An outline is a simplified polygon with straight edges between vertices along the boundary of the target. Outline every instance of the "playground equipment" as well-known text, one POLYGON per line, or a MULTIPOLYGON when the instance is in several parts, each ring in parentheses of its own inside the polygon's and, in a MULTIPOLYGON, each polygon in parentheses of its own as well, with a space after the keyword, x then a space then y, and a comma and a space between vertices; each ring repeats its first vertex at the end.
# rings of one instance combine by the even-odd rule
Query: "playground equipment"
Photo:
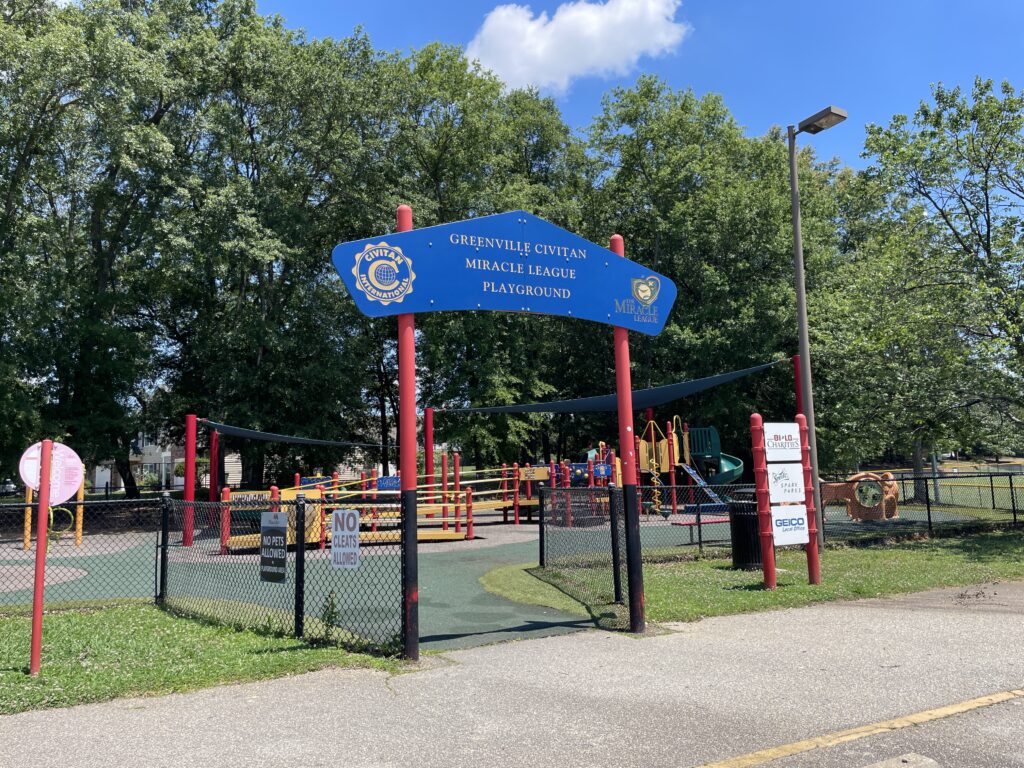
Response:
MULTIPOLYGON (((84 502, 85 485, 84 480, 77 490, 75 510, 73 514, 65 507, 52 507, 48 513, 47 546, 52 538, 57 538, 74 528, 75 536, 75 547, 81 547, 83 534, 84 502), (64 527, 62 517, 67 514, 68 524, 64 527), (59 511, 61 513, 55 523, 54 513, 59 511)), ((23 538, 23 551, 31 549, 33 489, 26 486, 25 491, 24 525, 23 538)))
POLYGON ((728 498, 724 498, 715 488, 735 484, 743 474, 743 462, 736 457, 722 453, 718 433, 714 427, 691 428, 677 416, 666 424, 664 432, 653 419, 648 419, 641 435, 636 436, 636 449, 640 469, 652 490, 649 498, 645 500, 645 511, 668 516, 679 512, 690 513, 697 504, 705 514, 726 514, 728 498), (678 482, 680 471, 685 479, 682 492, 685 498, 681 503, 678 482), (698 489, 699 497, 695 498, 694 488, 698 489), (664 497, 668 492, 669 502, 664 497))
POLYGON ((899 485, 891 472, 878 473, 870 472, 860 472, 850 476, 844 483, 825 483, 821 485, 822 504, 826 505, 833 501, 845 501, 848 516, 854 521, 873 520, 885 520, 898 517, 899 485))

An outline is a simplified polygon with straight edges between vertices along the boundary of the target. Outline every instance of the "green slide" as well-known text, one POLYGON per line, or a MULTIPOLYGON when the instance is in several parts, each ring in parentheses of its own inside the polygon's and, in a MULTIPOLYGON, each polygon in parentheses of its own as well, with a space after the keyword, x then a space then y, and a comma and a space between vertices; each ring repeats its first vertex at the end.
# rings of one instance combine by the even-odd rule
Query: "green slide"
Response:
POLYGON ((742 477, 744 466, 742 460, 729 454, 721 453, 720 455, 719 472, 706 480, 711 485, 725 485, 738 483, 742 477))

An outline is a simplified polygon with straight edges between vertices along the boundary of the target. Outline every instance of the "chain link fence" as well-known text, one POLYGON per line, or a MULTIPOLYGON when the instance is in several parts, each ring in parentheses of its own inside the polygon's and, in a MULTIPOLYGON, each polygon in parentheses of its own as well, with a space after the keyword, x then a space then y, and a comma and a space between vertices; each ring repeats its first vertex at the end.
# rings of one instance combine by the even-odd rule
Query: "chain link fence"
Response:
POLYGON ((366 522, 361 533, 359 568, 335 569, 331 562, 331 513, 338 505, 322 500, 278 502, 245 500, 226 503, 168 501, 170 516, 166 553, 166 578, 162 597, 163 605, 176 612, 254 630, 299 635, 356 649, 396 654, 400 649, 402 617, 401 550, 399 520, 366 522), (272 509, 287 515, 287 544, 282 581, 261 581, 260 522, 263 513, 272 509), (299 529, 304 531, 305 546, 296 546, 299 529), (187 546, 185 531, 192 529, 192 544, 187 546))
MULTIPOLYGON (((45 593, 47 609, 91 607, 126 601, 152 602, 156 590, 158 541, 161 524, 161 503, 159 499, 68 502, 50 508, 47 523, 45 593)), ((37 505, 0 504, 0 612, 29 612, 32 604, 36 547, 37 505)))
POLYGON ((916 475, 888 476, 884 473, 861 473, 858 479, 822 482, 821 487, 825 540, 846 541, 987 528, 1018 523, 1024 478, 1008 474, 916 475))
POLYGON ((626 629, 629 625, 628 589, 626 583, 625 526, 622 491, 613 487, 593 488, 558 488, 542 487, 540 491, 541 528, 540 535, 540 567, 535 572, 538 577, 555 586, 587 607, 597 625, 607 629, 626 629))
MULTIPOLYGON (((96 607, 129 601, 157 603, 176 613, 258 631, 288 634, 386 654, 399 652, 402 623, 401 550, 400 519, 375 519, 369 509, 360 511, 359 567, 338 570, 331 564, 331 512, 342 505, 328 498, 305 501, 236 500, 229 503, 153 499, 72 502, 50 508, 46 545, 45 609, 96 607), (261 580, 260 528, 262 513, 273 509, 287 516, 286 545, 283 549, 283 578, 274 582, 261 580)), ((22 504, 0 504, 0 613, 28 613, 32 606, 36 548, 37 506, 22 504)))

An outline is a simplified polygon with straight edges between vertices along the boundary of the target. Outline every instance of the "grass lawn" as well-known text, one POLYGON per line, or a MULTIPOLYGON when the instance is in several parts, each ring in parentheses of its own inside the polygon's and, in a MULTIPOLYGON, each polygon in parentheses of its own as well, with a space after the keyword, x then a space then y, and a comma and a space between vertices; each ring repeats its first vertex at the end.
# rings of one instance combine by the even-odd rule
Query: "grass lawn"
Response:
POLYGON ((41 673, 36 679, 27 675, 30 638, 30 617, 0 617, 0 714, 108 700, 119 697, 187 691, 229 682, 242 682, 305 672, 330 667, 371 667, 393 671, 401 666, 396 660, 351 653, 334 646, 315 646, 293 638, 275 637, 236 630, 174 616, 151 606, 132 605, 84 611, 51 613, 44 616, 41 673))
MULTIPOLYGON (((777 550, 778 590, 769 593, 762 588, 760 571, 735 571, 726 557, 709 556, 705 558, 644 563, 644 580, 647 618, 654 621, 691 621, 712 616, 799 606, 831 600, 884 596, 942 587, 998 581, 1024 579, 1024 531, 1001 531, 968 536, 903 542, 885 546, 829 548, 822 553, 822 586, 807 585, 805 553, 797 549, 777 550)), ((481 579, 486 589, 511 599, 586 614, 584 607, 553 586, 531 576, 532 563, 493 570, 481 579)), ((565 573, 579 584, 588 581, 584 573, 565 573)), ((572 592, 574 586, 566 580, 566 592, 572 592)))

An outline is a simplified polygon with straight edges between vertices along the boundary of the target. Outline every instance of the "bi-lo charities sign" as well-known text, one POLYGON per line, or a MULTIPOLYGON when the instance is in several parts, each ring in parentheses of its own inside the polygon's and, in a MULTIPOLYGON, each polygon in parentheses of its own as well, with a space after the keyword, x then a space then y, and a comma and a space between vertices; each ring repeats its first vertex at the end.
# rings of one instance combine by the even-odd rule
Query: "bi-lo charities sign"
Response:
POLYGON ((670 279, 526 212, 517 211, 340 244, 333 249, 332 260, 359 308, 365 315, 376 316, 455 310, 490 310, 524 312, 582 318, 651 335, 661 333, 678 292, 670 279))
POLYGON ((809 542, 809 529, 806 509, 802 454, 799 425, 795 423, 765 423, 763 427, 767 469, 769 498, 771 506, 772 529, 774 542, 777 546, 796 544, 805 544, 809 542))
MULTIPOLYGON (((74 496, 83 483, 84 473, 84 465, 75 451, 68 446, 60 443, 54 443, 52 447, 50 479, 50 492, 49 503, 55 506, 63 503, 74 496)), ((42 443, 38 442, 28 448, 23 454, 19 463, 19 473, 25 485, 38 493, 40 487, 42 443)))

